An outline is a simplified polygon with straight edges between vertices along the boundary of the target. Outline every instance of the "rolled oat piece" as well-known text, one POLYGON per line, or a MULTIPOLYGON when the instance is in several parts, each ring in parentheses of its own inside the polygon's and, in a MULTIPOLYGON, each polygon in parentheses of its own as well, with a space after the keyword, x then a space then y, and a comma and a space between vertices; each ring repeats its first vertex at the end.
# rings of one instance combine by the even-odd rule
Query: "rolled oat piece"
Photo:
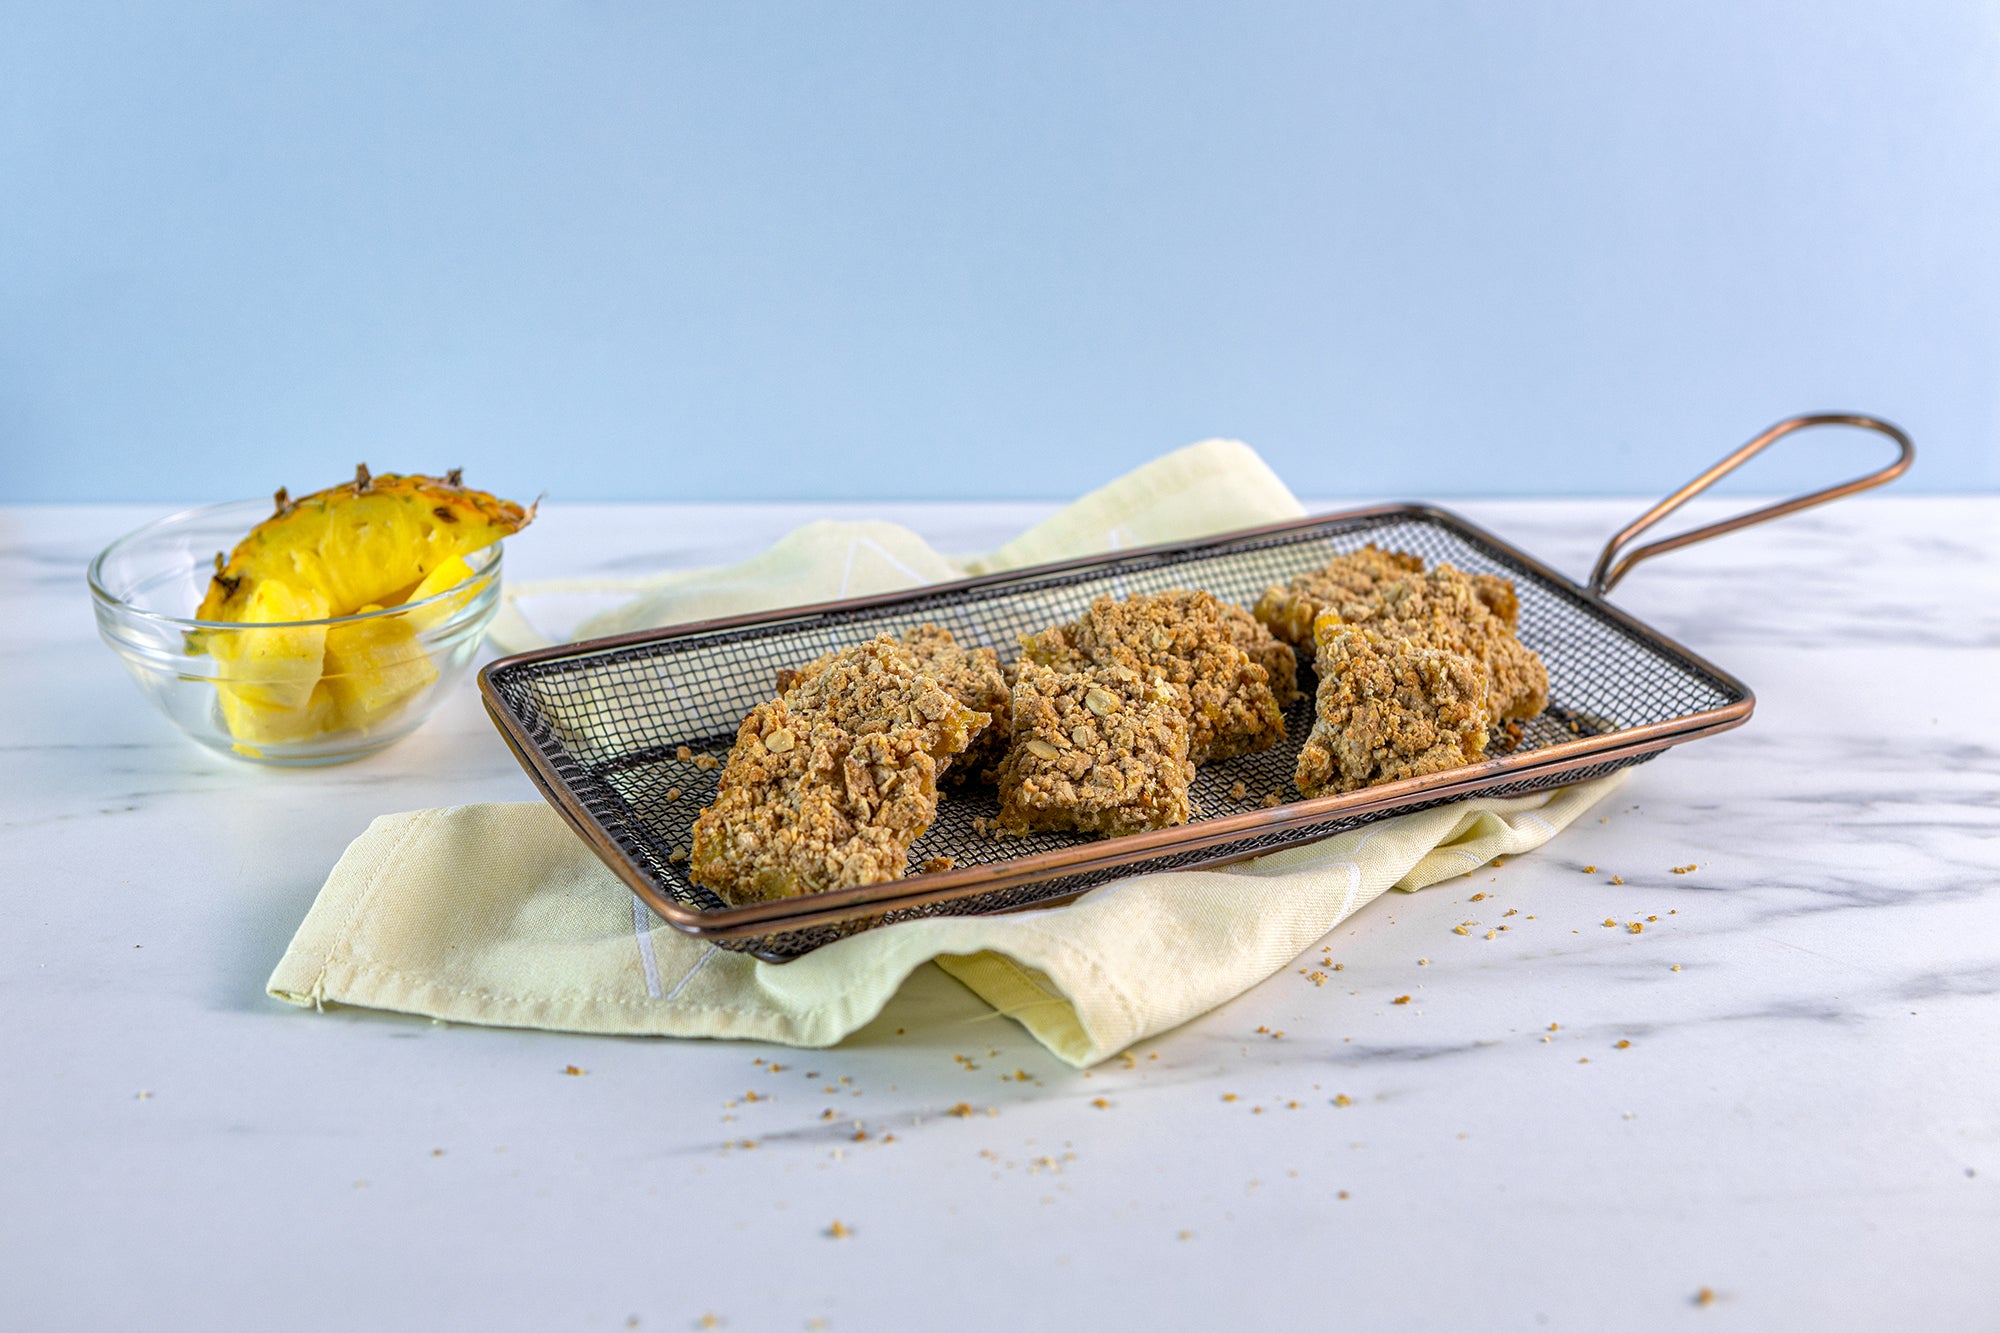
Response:
POLYGON ((1297 788, 1308 797, 1349 791, 1468 764, 1483 754, 1490 722, 1486 675, 1473 657, 1323 617, 1318 632, 1316 722, 1300 752, 1295 777, 1297 788))
POLYGON ((1000 770, 1000 824, 1009 831, 1070 830, 1116 835, 1180 825, 1190 818, 1189 722, 1177 686, 1118 664, 1063 672, 1026 659, 1019 663, 1012 700, 1013 738, 1000 770))
POLYGON ((1158 676, 1180 688, 1189 719, 1189 759, 1196 764, 1270 748, 1284 737, 1283 713, 1266 668, 1238 643, 1241 627, 1232 627, 1221 602, 1205 591, 1175 590, 1118 601, 1105 596, 1095 600, 1083 618, 1022 638, 1022 658, 1062 672, 1117 665, 1145 676, 1158 676))

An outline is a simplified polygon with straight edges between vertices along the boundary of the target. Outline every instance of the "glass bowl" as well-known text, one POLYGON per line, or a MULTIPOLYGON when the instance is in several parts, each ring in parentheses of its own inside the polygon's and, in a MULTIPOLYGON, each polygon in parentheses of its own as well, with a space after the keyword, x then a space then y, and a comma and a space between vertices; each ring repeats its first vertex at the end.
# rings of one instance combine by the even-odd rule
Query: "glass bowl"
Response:
POLYGON ((191 619, 204 595, 217 559, 272 513, 269 499, 196 508, 154 522, 112 543, 92 561, 88 575, 99 632, 149 699, 186 734, 212 750, 268 764, 297 766, 339 763, 377 752, 418 729, 466 672, 500 603, 501 546, 497 542, 464 558, 472 574, 455 586, 423 599, 360 614, 317 620, 253 625, 191 619))

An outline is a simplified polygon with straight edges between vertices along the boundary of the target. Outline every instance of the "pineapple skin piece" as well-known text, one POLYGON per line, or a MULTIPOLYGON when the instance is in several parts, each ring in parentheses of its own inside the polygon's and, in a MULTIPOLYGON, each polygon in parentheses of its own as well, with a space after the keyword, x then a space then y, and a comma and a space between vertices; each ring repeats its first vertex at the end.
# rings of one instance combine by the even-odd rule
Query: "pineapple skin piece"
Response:
POLYGON ((353 614, 366 604, 391 605, 442 567, 520 530, 533 518, 532 510, 456 483, 452 478, 388 474, 371 478, 364 467, 353 481, 291 501, 280 492, 277 512, 243 538, 211 580, 197 615, 201 620, 245 620, 242 611, 260 583, 270 578, 325 594, 335 616, 353 614))

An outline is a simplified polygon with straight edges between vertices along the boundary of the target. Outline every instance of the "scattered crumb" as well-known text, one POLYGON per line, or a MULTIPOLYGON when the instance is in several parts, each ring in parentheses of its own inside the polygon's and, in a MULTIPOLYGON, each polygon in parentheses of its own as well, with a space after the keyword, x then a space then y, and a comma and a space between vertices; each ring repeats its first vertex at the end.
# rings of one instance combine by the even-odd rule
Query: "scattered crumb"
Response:
POLYGON ((693 761, 696 768, 703 771, 710 771, 720 766, 720 761, 711 755, 703 754, 695 757, 693 761))
POLYGON ((1615 1045, 1615 1049, 1627 1049, 1631 1047, 1632 1043, 1627 1039, 1620 1039, 1615 1045))
POLYGON ((1348 1191, 1343 1189, 1337 1192, 1337 1198, 1343 1200, 1347 1200, 1350 1196, 1348 1191))
POLYGON ((1469 901, 1476 902, 1484 900, 1487 895, 1485 892, 1474 893, 1469 901))
POLYGON ((1273 791, 1265 796, 1259 804, 1265 809, 1275 808, 1282 803, 1280 793, 1273 791))
POLYGON ((1583 873, 1589 874, 1593 874, 1597 872, 1597 866, 1593 864, 1583 867, 1583 873))
POLYGON ((444 1156, 446 1151, 442 1148, 433 1148, 430 1155, 435 1158, 444 1156))
POLYGON ((837 1239, 842 1239, 853 1235, 853 1230, 835 1218, 830 1224, 824 1233, 828 1238, 837 1239))
POLYGON ((1232 1093, 1226 1093, 1221 1095, 1221 1100, 1225 1103, 1234 1103, 1237 1099, 1237 1095, 1232 1093))
POLYGON ((1427 966, 1430 961, 1428 958, 1419 958, 1416 963, 1420 966, 1427 966))
POLYGON ((1699 1307, 1706 1307, 1712 1305, 1716 1298, 1716 1294, 1711 1288, 1703 1287, 1696 1292, 1693 1298, 1693 1304, 1699 1307))
POLYGON ((665 795, 665 799, 670 802, 679 800, 682 794, 682 789, 676 786, 669 788, 665 795))
POLYGON ((691 762, 694 755, 689 746, 681 745, 676 748, 675 756, 676 760, 683 763, 691 762))
POLYGON ((1553 1023, 1548 1025, 1548 1031, 1552 1032, 1559 1031, 1560 1027, 1558 1023, 1553 1023))
POLYGON ((1677 964, 1673 964, 1670 969, 1671 971, 1678 972, 1682 970, 1681 965, 1677 964))
MULTIPOLYGON (((1192 1239, 1194 1234, 1191 1230, 1181 1230, 1178 1234, 1177 1238, 1181 1241, 1187 1241, 1192 1239)), ((1239 782, 1238 787, 1242 786, 1239 782)))
POLYGON ((1493 940, 1496 936, 1496 931, 1490 930, 1483 936, 1487 940, 1493 940))
POLYGON ((947 1114, 960 1118, 967 1118, 974 1114, 974 1109, 969 1103, 961 1102, 948 1109, 947 1114))
POLYGON ((1621 876, 1614 875, 1609 882, 1613 885, 1623 885, 1625 882, 1621 876))
POLYGON ((1642 933, 1644 929, 1644 923, 1637 921, 1627 922, 1626 927, 1629 933, 1636 935, 1642 933))
POLYGON ((1579 1057, 1578 1063, 1589 1063, 1588 1057, 1579 1057))
POLYGON ((1650 915, 1645 919, 1649 922, 1657 922, 1660 918, 1656 915, 1650 915))
POLYGON ((1698 865, 1690 863, 1684 866, 1680 866, 1672 867, 1671 872, 1677 875, 1683 875, 1693 873, 1698 869, 1698 865))
POLYGON ((1452 928, 1452 933, 1462 936, 1469 935, 1469 924, 1460 924, 1452 928))
POLYGON ((1608 917, 1601 923, 1606 928, 1615 927, 1616 923, 1615 919, 1608 917))
POLYGON ((1334 971, 1339 971, 1344 970, 1344 964, 1340 963, 1336 963, 1332 966, 1334 971))
POLYGON ((1346 1094, 1338 1094, 1333 1100, 1332 1104, 1338 1107, 1350 1107, 1354 1104, 1351 1098, 1346 1094))
POLYGON ((589 1071, 572 1064, 564 1066, 562 1073, 569 1076, 580 1076, 585 1074, 589 1071))
POLYGON ((1411 996, 1406 994, 1392 999, 1392 1004, 1397 1005, 1407 1005, 1411 1000, 1411 996))
POLYGON ((1111 1104, 1105 1097, 1098 1097, 1093 1099, 1091 1105, 1096 1108, 1101 1109, 1108 1109, 1111 1104))
POLYGON ((1241 803, 1247 798, 1247 786, 1240 780, 1233 784, 1229 791, 1230 798, 1241 803))
POLYGON ((688 859, 688 852, 685 846, 672 848, 668 855, 668 862, 678 864, 688 859))
POLYGON ((923 863, 922 870, 927 873, 941 872, 953 868, 955 864, 954 858, 948 855, 932 857, 923 863))

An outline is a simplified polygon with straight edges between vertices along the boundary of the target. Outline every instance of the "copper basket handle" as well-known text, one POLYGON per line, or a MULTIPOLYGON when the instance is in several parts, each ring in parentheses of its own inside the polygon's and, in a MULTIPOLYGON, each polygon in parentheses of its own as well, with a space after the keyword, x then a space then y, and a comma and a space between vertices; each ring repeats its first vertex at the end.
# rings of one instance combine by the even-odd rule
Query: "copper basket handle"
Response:
POLYGON ((1798 416, 1779 422, 1745 444, 1648 510, 1607 542, 1594 567, 1589 584, 1591 594, 1604 598, 1637 563, 1667 552, 1888 483, 1908 470, 1914 459, 1914 444, 1901 429, 1879 418, 1859 414, 1825 413, 1798 416), (1853 480, 1662 539, 1620 554, 1621 550, 1634 538, 1780 438, 1802 429, 1841 424, 1875 431, 1896 442, 1900 454, 1892 464, 1853 480))

